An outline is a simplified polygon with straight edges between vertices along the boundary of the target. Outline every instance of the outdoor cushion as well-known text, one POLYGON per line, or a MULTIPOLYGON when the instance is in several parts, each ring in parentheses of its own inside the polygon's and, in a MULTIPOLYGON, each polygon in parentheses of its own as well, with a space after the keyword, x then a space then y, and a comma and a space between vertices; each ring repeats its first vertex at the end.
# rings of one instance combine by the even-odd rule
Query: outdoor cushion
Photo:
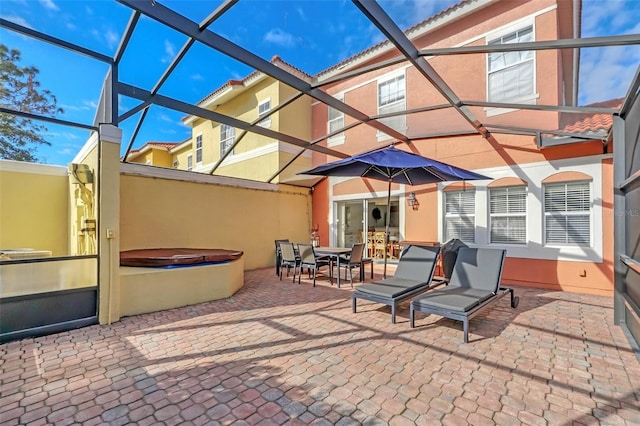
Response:
POLYGON ((402 251, 396 271, 393 277, 360 286, 352 293, 352 311, 356 313, 356 302, 358 298, 384 304, 391 306, 391 313, 392 323, 395 323, 396 315, 396 308, 399 303, 431 288, 436 262, 440 249, 439 247, 430 247, 414 245, 410 245, 402 251))
POLYGON ((503 251, 494 249, 478 249, 463 247, 459 249, 455 264, 448 287, 462 287, 486 290, 497 294, 500 283, 500 278, 502 271, 503 251))
POLYGON ((453 287, 447 287, 428 293, 413 301, 414 307, 419 310, 422 307, 440 308, 445 310, 462 312, 466 312, 477 306, 490 298, 496 296, 491 291, 476 289, 453 287))
POLYGON ((420 281, 401 279, 387 279, 364 285, 358 288, 356 292, 360 294, 365 293, 375 295, 391 297, 392 298, 397 297, 407 292, 425 285, 425 283, 420 281))

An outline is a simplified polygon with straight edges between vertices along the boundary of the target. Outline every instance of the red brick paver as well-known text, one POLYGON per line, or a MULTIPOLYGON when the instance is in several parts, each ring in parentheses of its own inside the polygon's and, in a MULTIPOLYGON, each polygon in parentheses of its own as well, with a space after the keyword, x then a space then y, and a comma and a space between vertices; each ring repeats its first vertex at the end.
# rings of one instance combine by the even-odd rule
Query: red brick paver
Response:
POLYGON ((510 309, 507 297, 471 321, 469 344, 462 344, 462 323, 418 313, 415 330, 408 325, 408 303, 400 307, 397 324, 391 324, 389 307, 359 300, 357 314, 351 313, 349 284, 338 290, 320 277, 314 289, 304 277, 301 285, 277 278, 272 269, 246 272, 246 285, 230 299, 127 318, 108 326, 94 326, 55 335, 0 345, 0 421, 3 425, 48 423, 123 424, 342 424, 474 424, 640 424, 640 364, 619 327, 614 327, 611 298, 516 287, 521 302, 517 309, 510 309))

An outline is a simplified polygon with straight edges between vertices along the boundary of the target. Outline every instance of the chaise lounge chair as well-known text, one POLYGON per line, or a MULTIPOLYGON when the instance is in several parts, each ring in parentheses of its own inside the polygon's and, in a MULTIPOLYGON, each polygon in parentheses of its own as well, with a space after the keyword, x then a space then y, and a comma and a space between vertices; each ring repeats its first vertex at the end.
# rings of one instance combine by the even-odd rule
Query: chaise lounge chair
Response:
POLYGON ((393 278, 389 278, 362 285, 356 288, 352 295, 352 312, 356 313, 356 299, 362 299, 385 304, 391 306, 392 323, 396 323, 396 307, 398 303, 413 297, 432 288, 432 281, 440 248, 412 245, 407 247, 402 251, 396 271, 393 278))
POLYGON ((511 307, 516 308, 520 299, 514 296, 513 289, 500 287, 500 283, 506 251, 495 249, 483 249, 463 247, 459 250, 450 281, 446 287, 434 290, 412 301, 410 311, 410 324, 413 329, 415 325, 415 311, 430 313, 456 320, 463 321, 464 343, 468 343, 468 336, 469 320, 484 310, 507 294, 511 296, 511 307))

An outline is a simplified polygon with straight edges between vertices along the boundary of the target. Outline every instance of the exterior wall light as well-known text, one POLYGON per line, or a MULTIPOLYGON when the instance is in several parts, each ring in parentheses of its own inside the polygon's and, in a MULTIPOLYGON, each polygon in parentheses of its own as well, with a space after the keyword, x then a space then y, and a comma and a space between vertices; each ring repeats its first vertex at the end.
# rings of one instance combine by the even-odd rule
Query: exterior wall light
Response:
POLYGON ((419 208, 419 202, 416 197, 415 192, 410 192, 408 197, 407 200, 408 205, 412 207, 413 210, 418 210, 419 208))

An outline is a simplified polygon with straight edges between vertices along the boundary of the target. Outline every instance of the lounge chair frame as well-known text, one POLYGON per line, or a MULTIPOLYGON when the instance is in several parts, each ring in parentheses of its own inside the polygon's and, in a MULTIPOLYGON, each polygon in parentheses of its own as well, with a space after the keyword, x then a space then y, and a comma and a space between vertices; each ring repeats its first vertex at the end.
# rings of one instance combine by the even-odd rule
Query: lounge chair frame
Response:
MULTIPOLYGON (((433 281, 438 257, 440 253, 440 248, 436 247, 435 257, 429 274, 424 279, 424 284, 419 286, 412 290, 405 292, 398 296, 394 297, 383 296, 366 292, 366 288, 367 284, 356 288, 352 295, 352 312, 357 313, 357 299, 361 299, 383 304, 387 305, 391 307, 391 314, 392 324, 396 323, 397 305, 403 302, 440 285, 445 283, 442 281, 433 281)), ((432 250, 434 250, 434 247, 424 246, 416 246, 432 250)), ((403 254, 407 250, 412 246, 408 246, 403 250, 403 254)), ((370 284, 378 284, 382 282, 374 282, 370 284)), ((402 262, 402 254, 400 258, 402 262)))
MULTIPOLYGON (((519 301, 519 297, 515 297, 513 288, 503 287, 500 286, 493 296, 475 306, 467 311, 457 310, 434 306, 429 307, 418 303, 418 300, 414 300, 411 304, 410 309, 410 327, 415 328, 415 312, 418 311, 429 314, 435 314, 447 318, 463 322, 464 343, 468 343, 469 325, 469 321, 473 318, 508 294, 510 295, 510 304, 512 308, 517 308, 519 301)), ((506 255, 506 251, 503 251, 497 282, 501 281, 504 262, 506 255)))
POLYGON ((411 328, 415 328, 415 311, 418 311, 429 314, 434 314, 451 319, 461 321, 463 322, 464 339, 464 343, 468 343, 469 323, 470 320, 491 305, 499 301, 500 299, 508 294, 510 295, 510 303, 512 308, 516 308, 519 302, 519 297, 515 297, 513 288, 500 287, 499 291, 495 296, 466 312, 458 311, 454 311, 446 309, 433 307, 428 308, 423 306, 417 307, 412 303, 410 307, 410 324, 411 328))

